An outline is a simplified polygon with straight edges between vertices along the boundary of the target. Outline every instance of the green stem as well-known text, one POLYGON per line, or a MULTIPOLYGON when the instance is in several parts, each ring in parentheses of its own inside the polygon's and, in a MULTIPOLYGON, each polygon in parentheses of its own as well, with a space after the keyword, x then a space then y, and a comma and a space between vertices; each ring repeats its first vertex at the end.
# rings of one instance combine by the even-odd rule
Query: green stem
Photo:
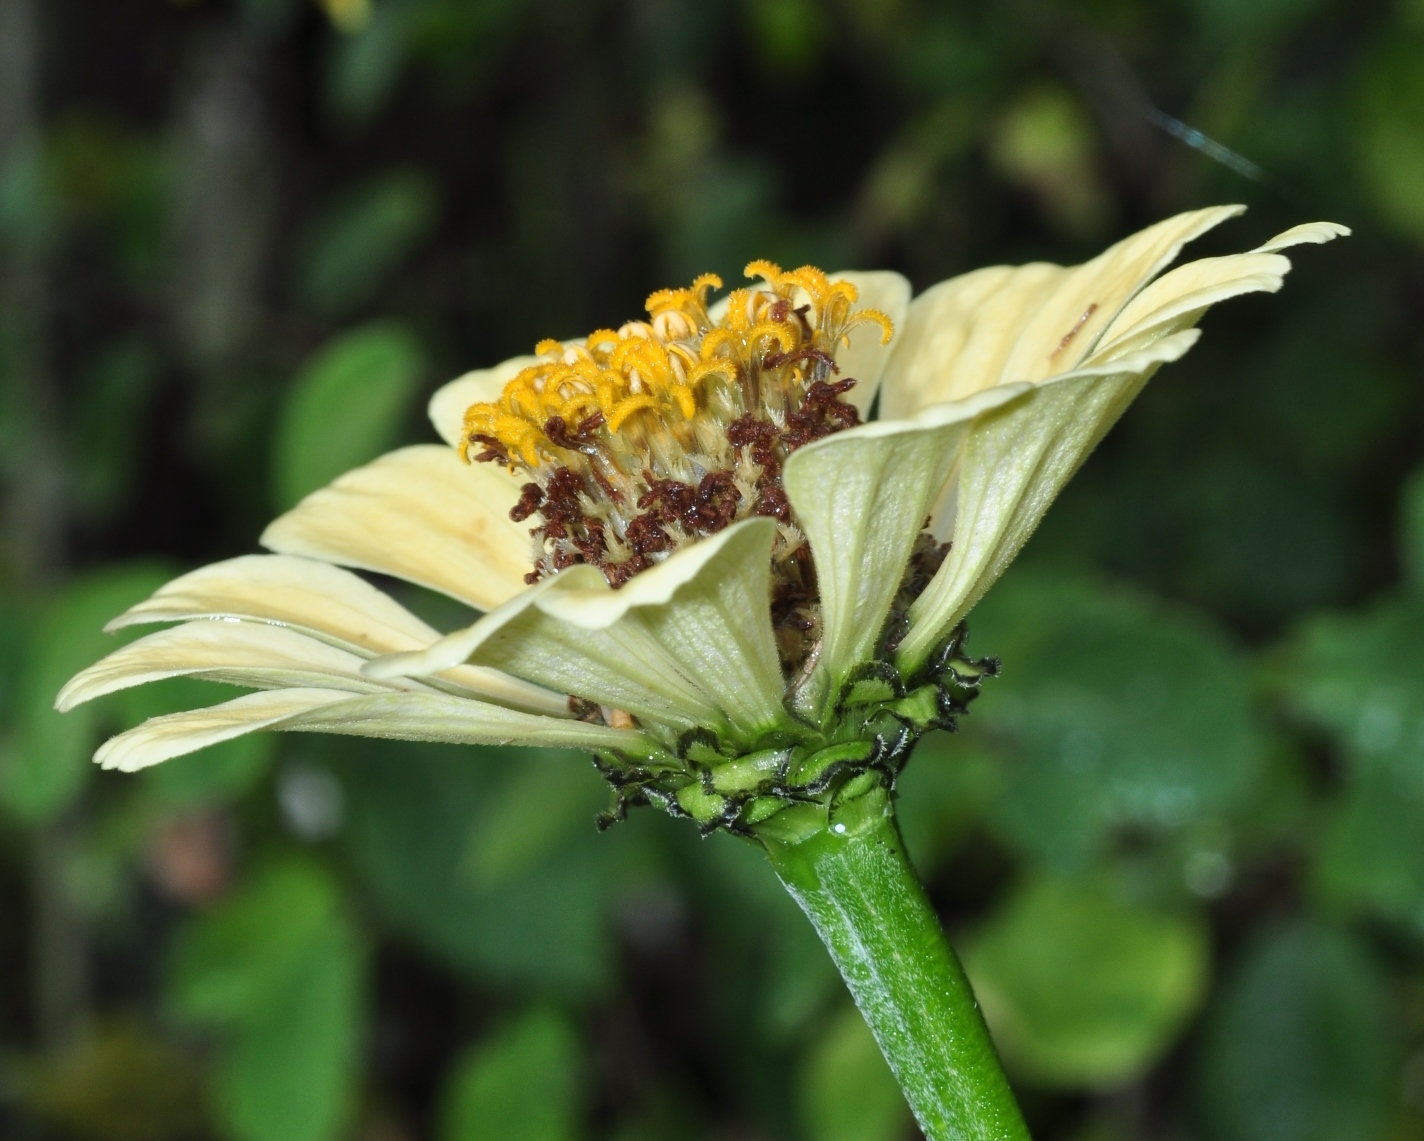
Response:
POLYGON ((775 871, 816 928, 885 1055, 928 1141, 1027 1141, 1029 1135, 994 1048, 967 979, 906 856, 888 799, 877 791, 857 799, 848 810, 835 814, 829 827, 794 828, 763 829, 762 841, 775 871))

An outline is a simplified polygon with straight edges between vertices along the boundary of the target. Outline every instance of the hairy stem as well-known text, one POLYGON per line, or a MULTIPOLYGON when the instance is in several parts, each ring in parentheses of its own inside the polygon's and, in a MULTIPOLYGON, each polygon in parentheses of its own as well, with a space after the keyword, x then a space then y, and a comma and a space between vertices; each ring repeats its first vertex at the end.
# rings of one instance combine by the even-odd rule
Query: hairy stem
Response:
POLYGON ((908 860, 887 797, 879 792, 859 798, 850 809, 832 816, 830 825, 807 829, 781 828, 776 836, 763 835, 763 845, 778 876, 816 928, 885 1055, 928 1141, 1027 1141, 1028 1133, 965 975, 908 860))

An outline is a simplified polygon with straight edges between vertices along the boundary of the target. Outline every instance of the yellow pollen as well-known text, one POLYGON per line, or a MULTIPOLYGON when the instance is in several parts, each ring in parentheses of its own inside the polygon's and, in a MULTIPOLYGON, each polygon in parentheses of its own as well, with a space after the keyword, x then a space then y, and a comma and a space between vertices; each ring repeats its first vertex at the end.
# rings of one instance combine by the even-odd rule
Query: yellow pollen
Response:
POLYGON ((538 361, 510 380, 497 400, 474 404, 466 411, 464 457, 497 458, 533 472, 568 464, 572 450, 624 458, 637 467, 676 444, 679 455, 707 447, 704 422, 724 426, 746 413, 773 420, 798 407, 809 385, 835 373, 834 357, 857 325, 874 324, 887 344, 894 332, 890 318, 876 309, 856 308, 857 288, 810 265, 788 271, 767 260, 747 264, 745 274, 758 284, 730 292, 723 313, 714 321, 708 306, 709 293, 723 284, 715 274, 699 275, 689 288, 657 290, 646 299, 648 319, 594 332, 580 344, 546 339, 535 345, 538 361))

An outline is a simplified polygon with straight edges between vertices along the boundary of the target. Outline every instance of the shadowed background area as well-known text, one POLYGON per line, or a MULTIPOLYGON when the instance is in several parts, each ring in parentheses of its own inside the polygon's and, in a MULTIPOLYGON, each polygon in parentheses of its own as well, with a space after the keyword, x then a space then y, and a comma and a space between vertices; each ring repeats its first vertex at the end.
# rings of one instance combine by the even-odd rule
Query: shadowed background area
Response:
MULTIPOLYGON (((204 682, 172 682, 115 695, 61 718, 50 705, 62 681, 116 644, 99 627, 173 573, 253 549, 264 521, 337 474, 401 443, 430 439, 424 398, 456 373, 638 315, 647 293, 712 269, 734 284, 748 258, 903 271, 918 289, 985 263, 1084 259, 1145 223, 1207 203, 1247 201, 1249 214, 1199 242, 1194 255, 1245 249, 1296 222, 1332 218, 1356 229, 1348 241, 1301 250, 1282 296, 1242 298, 1208 317, 1202 345, 1158 376, 1055 507, 1018 564, 971 617, 972 648, 1005 664, 959 736, 929 738, 901 782, 905 837, 978 990, 1036 1136, 1044 1141, 1404 1141, 1424 1137, 1424 8, 1423 0, 1004 0, 0 0, 0 1134, 38 1141, 903 1141, 916 1135, 903 1101, 815 937, 752 847, 643 811, 604 836, 592 828, 607 792, 582 756, 292 737, 238 740, 131 778, 95 771, 87 759, 106 733, 223 696, 204 682)), ((442 629, 469 620, 454 603, 406 589, 400 598, 442 629)))

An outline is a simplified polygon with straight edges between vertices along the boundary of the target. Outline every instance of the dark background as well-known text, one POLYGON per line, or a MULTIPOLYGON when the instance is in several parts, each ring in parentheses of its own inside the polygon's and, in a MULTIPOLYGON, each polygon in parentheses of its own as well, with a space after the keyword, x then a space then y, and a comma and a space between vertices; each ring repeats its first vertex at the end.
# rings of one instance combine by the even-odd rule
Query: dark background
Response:
MULTIPOLYGON (((914 1135, 904 1104, 813 935, 752 848, 644 812, 602 837, 591 823, 606 794, 581 757, 297 738, 240 740, 133 778, 92 771, 87 759, 102 736, 150 715, 219 699, 202 684, 147 686, 60 718, 49 707, 61 682, 114 644, 98 627, 173 573, 253 549, 263 522, 316 485, 398 443, 430 439, 423 398, 458 372, 637 315, 648 292, 713 269, 732 284, 751 257, 904 271, 918 289, 985 263, 1084 259, 1145 223, 1204 204, 1243 200, 1251 212, 1197 244, 1195 255, 1244 249, 1297 222, 1332 218, 1355 228, 1349 240, 1302 250, 1282 296, 1245 298, 1208 317, 1202 345, 1155 379, 971 620, 974 650, 1002 655, 1005 669, 957 737, 928 740, 901 786, 906 838, 972 974, 1036 1134, 1045 1141, 1403 1141, 1424 1136, 1424 478, 1424 323, 1424 4, 1419 0, 1104 0, 980 3, 921 0, 131 0, 0 0, 0 1135, 81 1141, 531 1141, 703 1139, 877 1141, 914 1135)), ((466 619, 453 604, 407 590, 401 598, 446 628, 466 619)))

